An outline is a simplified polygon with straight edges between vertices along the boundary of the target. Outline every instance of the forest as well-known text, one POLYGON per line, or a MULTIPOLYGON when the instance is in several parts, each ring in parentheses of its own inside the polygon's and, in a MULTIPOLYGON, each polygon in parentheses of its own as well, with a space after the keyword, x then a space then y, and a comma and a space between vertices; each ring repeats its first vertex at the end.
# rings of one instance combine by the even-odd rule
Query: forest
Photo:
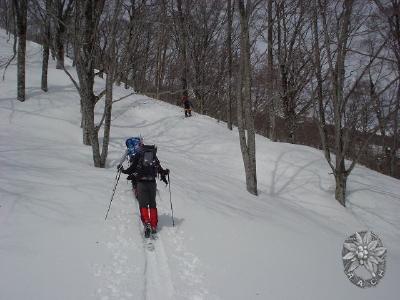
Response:
POLYGON ((57 68, 66 72, 80 95, 82 117, 81 122, 83 144, 92 146, 94 167, 104 167, 106 163, 111 119, 112 104, 120 100, 113 97, 113 84, 133 88, 135 92, 178 105, 188 96, 196 113, 210 116, 221 122, 225 122, 228 130, 237 127, 246 177, 247 190, 257 196, 256 152, 255 135, 259 134, 277 142, 308 145, 322 150, 336 180, 335 198, 345 207, 347 178, 358 163, 389 176, 400 178, 399 124, 400 116, 400 0, 228 0, 224 1, 166 0, 0 0, 0 25, 14 42, 14 56, 0 61, 3 78, 11 62, 15 60, 18 66, 18 101, 25 102, 25 61, 26 39, 42 44, 43 53, 41 89, 45 92, 49 89, 47 82, 48 61, 57 60, 57 68), (95 91, 93 86, 96 75, 106 79, 103 91, 95 91), (99 121, 94 118, 94 110, 101 102, 104 106, 104 115, 99 121), (77 79, 64 64, 65 57, 71 58, 76 69, 77 79))

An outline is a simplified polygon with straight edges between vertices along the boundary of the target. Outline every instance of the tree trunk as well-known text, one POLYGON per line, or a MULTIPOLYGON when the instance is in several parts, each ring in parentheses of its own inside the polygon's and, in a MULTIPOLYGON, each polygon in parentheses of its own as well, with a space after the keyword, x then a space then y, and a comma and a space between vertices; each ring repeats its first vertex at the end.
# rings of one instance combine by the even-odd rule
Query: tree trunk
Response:
POLYGON ((48 90, 48 71, 49 53, 49 48, 48 43, 45 42, 43 45, 43 56, 42 69, 41 88, 44 92, 47 92, 48 90))
POLYGON ((276 130, 276 102, 273 89, 273 82, 274 78, 273 73, 273 13, 272 15, 273 0, 268 0, 268 18, 267 22, 268 24, 268 33, 267 40, 268 44, 267 49, 267 73, 268 71, 267 80, 267 96, 269 100, 270 104, 268 111, 269 116, 269 120, 270 126, 268 126, 267 133, 268 137, 274 141, 277 141, 276 130))
MULTIPOLYGON (((396 107, 394 116, 393 129, 393 140, 391 152, 390 173, 391 177, 396 175, 397 158, 398 140, 400 134, 399 130, 400 98, 400 83, 398 83, 396 99, 396 107)), ((393 37, 396 42, 393 46, 396 58, 398 75, 400 75, 400 16, 399 12, 400 8, 400 1, 392 1, 393 10, 398 12, 392 17, 391 28, 392 33, 393 37)))
POLYGON ((63 69, 64 67, 64 44, 65 26, 64 21, 65 23, 65 19, 63 15, 64 5, 61 0, 55 0, 54 5, 56 16, 54 22, 55 34, 54 32, 55 38, 55 42, 54 40, 55 45, 56 67, 56 69, 63 69))
POLYGON ((91 91, 87 87, 83 87, 83 85, 81 81, 80 82, 82 94, 81 92, 81 98, 82 110, 81 108, 82 116, 82 120, 81 124, 82 128, 82 140, 84 145, 88 145, 88 146, 92 145, 91 138, 91 128, 94 128, 94 111, 92 114, 91 109, 95 110, 94 109, 93 99, 94 97, 93 92, 89 92, 91 91))
POLYGON ((146 77, 148 66, 148 64, 150 53, 151 42, 152 38, 150 32, 148 32, 146 42, 146 47, 143 55, 144 57, 144 62, 142 68, 141 74, 142 74, 140 81, 141 81, 141 91, 146 92, 148 88, 147 80, 146 77))
POLYGON ((158 100, 160 96, 159 96, 162 80, 161 73, 162 75, 163 61, 164 57, 166 40, 167 40, 166 36, 166 32, 164 23, 166 19, 165 12, 166 14, 166 5, 165 0, 161 0, 161 9, 160 13, 161 23, 158 30, 158 39, 157 43, 156 60, 156 70, 155 79, 156 93, 156 97, 158 100))
POLYGON ((17 17, 17 30, 18 40, 17 73, 17 99, 22 102, 26 101, 25 100, 25 73, 26 51, 26 42, 27 20, 27 0, 13 0, 14 5, 15 13, 17 17))
POLYGON ((161 39, 161 33, 159 33, 159 37, 157 46, 156 57, 156 72, 155 77, 156 95, 156 99, 160 99, 159 96, 160 89, 160 85, 161 81, 160 82, 161 66, 161 50, 162 52, 161 45, 162 41, 160 41, 161 39))
POLYGON ((24 33, 20 32, 18 36, 19 36, 18 43, 18 48, 17 69, 17 99, 22 102, 26 101, 25 100, 25 65, 26 43, 26 33, 24 33))
POLYGON ((62 37, 64 33, 60 29, 57 33, 55 37, 56 58, 56 69, 63 69, 64 67, 64 48, 63 37, 62 37))
POLYGON ((352 15, 354 0, 343 0, 343 10, 334 28, 329 31, 327 17, 326 18, 327 4, 319 1, 320 14, 322 17, 322 21, 325 39, 324 44, 328 66, 329 77, 332 90, 333 124, 334 131, 335 165, 329 160, 327 160, 335 176, 336 186, 335 198, 341 205, 345 206, 346 202, 346 184, 347 178, 355 164, 355 159, 350 168, 346 171, 345 162, 346 153, 349 143, 348 133, 342 123, 345 119, 344 114, 346 113, 345 106, 344 88, 345 74, 345 61, 348 48, 348 43, 350 32, 350 23, 352 15), (332 53, 332 45, 334 44, 330 37, 335 36, 337 45, 334 56, 332 53), (335 34, 330 35, 331 32, 335 32, 335 34))
POLYGON ((83 143, 92 146, 93 158, 95 167, 100 167, 100 155, 98 137, 98 131, 95 127, 94 122, 94 110, 96 102, 96 98, 93 92, 94 80, 94 64, 95 58, 93 55, 96 44, 96 41, 93 37, 95 36, 97 28, 104 6, 104 0, 100 1, 88 0, 84 2, 77 1, 76 13, 78 14, 77 19, 79 23, 78 26, 77 33, 81 38, 77 45, 77 51, 76 55, 77 59, 77 72, 79 80, 80 88, 82 119, 83 143))
POLYGON ((94 109, 95 105, 96 104, 92 103, 88 106, 88 111, 86 112, 88 117, 88 130, 89 132, 92 149, 93 159, 95 168, 96 167, 101 167, 101 157, 99 145, 98 134, 98 130, 96 130, 94 120, 94 109))
POLYGON ((345 174, 344 165, 344 160, 343 163, 343 167, 342 167, 336 172, 335 177, 336 184, 335 191, 335 198, 341 205, 345 207, 346 205, 346 195, 347 179, 347 175, 345 174))
POLYGON ((323 86, 322 71, 320 53, 319 39, 318 26, 318 11, 317 9, 318 5, 317 0, 315 0, 314 7, 312 26, 313 33, 314 37, 314 50, 313 48, 314 56, 314 71, 317 81, 317 92, 318 106, 319 118, 318 127, 320 135, 322 147, 326 160, 330 162, 331 160, 330 151, 328 141, 328 133, 326 124, 324 103, 323 92, 323 86))
POLYGON ((159 78, 159 89, 161 89, 164 81, 165 75, 166 66, 168 45, 168 39, 165 39, 163 47, 161 62, 159 78))
POLYGON ((82 110, 83 130, 83 143, 86 145, 91 145, 92 149, 92 155, 95 168, 101 166, 100 159, 100 154, 98 138, 98 131, 95 127, 94 116, 95 100, 95 96, 93 93, 93 82, 90 78, 86 78, 88 85, 84 86, 80 80, 81 90, 81 94, 83 106, 82 110))
POLYGON ((104 168, 105 166, 108 153, 109 137, 110 137, 112 108, 113 90, 113 84, 114 80, 113 73, 110 69, 107 74, 106 83, 105 107, 104 110, 105 117, 104 126, 104 132, 102 148, 100 163, 100 167, 104 168))
POLYGON ((340 185, 336 187, 335 197, 341 205, 345 206, 345 200, 346 184, 347 178, 344 160, 345 160, 345 153, 343 145, 344 143, 344 138, 342 124, 342 107, 344 99, 344 95, 345 61, 347 50, 347 42, 349 37, 350 23, 353 5, 353 0, 344 0, 344 9, 343 20, 338 43, 338 51, 334 73, 334 77, 335 79, 333 84, 334 88, 334 117, 335 139, 336 165, 335 167, 337 179, 335 183, 340 185))
MULTIPOLYGON (((390 175, 394 177, 396 172, 397 158, 398 140, 399 132, 399 122, 400 102, 400 83, 398 84, 397 93, 396 106, 394 115, 393 130, 393 138, 392 145, 390 153, 390 175)), ((399 75, 400 73, 400 68, 399 70, 399 75)))
POLYGON ((4 9, 3 11, 5 12, 4 19, 4 26, 6 31, 6 35, 10 35, 12 30, 12 26, 13 22, 10 20, 13 20, 12 13, 12 6, 13 4, 11 2, 11 7, 9 6, 9 2, 7 1, 3 1, 5 2, 1 5, 4 5, 4 9))
POLYGON ((254 195, 258 194, 257 187, 256 164, 254 117, 251 96, 251 72, 250 59, 249 24, 249 16, 250 14, 248 10, 251 5, 250 1, 247 2, 247 9, 246 9, 242 0, 237 0, 240 16, 240 25, 241 29, 240 38, 240 65, 238 85, 237 106, 239 136, 241 149, 245 170, 247 191, 254 195))
MULTIPOLYGON (((282 32, 285 37, 285 28, 282 29, 284 20, 284 2, 276 3, 277 37, 277 61, 278 59, 277 68, 277 77, 280 73, 280 78, 281 82, 279 88, 279 80, 276 85, 281 91, 281 95, 284 89, 282 87, 284 80, 283 72, 284 68, 283 62, 284 58, 282 46, 285 44, 285 38, 282 38, 282 32)), ((275 95, 273 104, 274 112, 275 116, 272 116, 273 129, 272 132, 272 140, 277 141, 278 139, 276 129, 276 115, 279 114, 279 106, 280 104, 278 100, 279 95, 275 95)), ((281 98, 280 100, 285 101, 281 98)))
POLYGON ((46 15, 44 32, 43 37, 43 55, 42 70, 41 89, 46 92, 48 91, 48 69, 49 55, 50 49, 49 51, 50 35, 50 16, 51 0, 46 0, 46 4, 45 2, 46 8, 46 15))
POLYGON ((231 131, 233 127, 232 124, 232 67, 233 63, 232 50, 232 31, 233 15, 232 0, 228 0, 227 5, 227 13, 228 17, 227 28, 227 45, 228 67, 228 82, 227 105, 227 128, 231 131))
MULTIPOLYGON (((179 24, 180 40, 179 51, 180 49, 181 62, 183 66, 181 73, 181 80, 182 96, 187 98, 188 94, 188 69, 187 46, 187 34, 186 17, 184 14, 182 7, 182 0, 177 0, 178 16, 179 24)), ((180 99, 177 100, 177 105, 180 105, 180 99)))
POLYGON ((83 145, 92 145, 92 130, 94 130, 94 114, 95 100, 95 96, 93 92, 94 80, 94 75, 93 62, 89 59, 82 59, 82 56, 87 53, 90 48, 90 43, 84 43, 79 51, 82 51, 78 56, 76 69, 79 80, 80 90, 82 120, 81 118, 82 135, 83 145))
POLYGON ((290 104, 291 106, 289 112, 288 129, 288 133, 289 143, 295 144, 296 142, 295 134, 296 126, 296 116, 293 103, 294 99, 292 98, 290 98, 290 104))
POLYGON ((111 34, 111 40, 108 57, 110 57, 110 61, 108 63, 106 83, 105 108, 104 106, 104 131, 102 149, 100 160, 100 167, 104 168, 108 154, 108 149, 109 141, 111 126, 112 106, 113 96, 113 85, 114 81, 115 71, 117 67, 117 55, 115 50, 116 46, 116 35, 117 19, 120 8, 121 1, 117 0, 114 13, 111 34))

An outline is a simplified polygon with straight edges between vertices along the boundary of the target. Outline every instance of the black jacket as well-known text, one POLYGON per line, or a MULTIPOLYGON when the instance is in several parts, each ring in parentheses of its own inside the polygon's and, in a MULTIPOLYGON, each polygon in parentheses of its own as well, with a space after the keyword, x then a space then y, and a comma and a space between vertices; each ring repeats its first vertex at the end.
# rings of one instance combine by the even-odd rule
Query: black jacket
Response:
MULTIPOLYGON (((141 152, 134 156, 130 166, 126 169, 121 169, 122 173, 127 174, 129 174, 128 179, 133 179, 137 181, 155 181, 155 177, 153 176, 149 176, 145 174, 139 174, 141 170, 138 170, 140 160, 143 158, 143 152, 141 152)), ((155 170, 155 175, 159 174, 161 175, 161 179, 165 182, 163 178, 166 174, 165 170, 161 167, 160 163, 156 155, 154 154, 153 162, 155 170)))

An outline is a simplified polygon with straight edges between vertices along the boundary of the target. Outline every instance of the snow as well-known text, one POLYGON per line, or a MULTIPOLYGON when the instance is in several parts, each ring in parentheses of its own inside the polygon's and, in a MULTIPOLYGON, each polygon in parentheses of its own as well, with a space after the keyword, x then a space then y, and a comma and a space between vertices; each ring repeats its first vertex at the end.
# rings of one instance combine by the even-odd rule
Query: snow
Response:
MULTIPOLYGON (((180 108, 140 95, 134 95, 114 104, 108 167, 99 170, 92 166, 91 148, 82 144, 78 94, 68 77, 51 62, 49 73, 49 93, 40 91, 41 47, 28 42, 27 69, 27 99, 25 103, 16 101, 16 67, 14 62, 7 71, 5 81, 0 82, 0 247, 0 299, 102 299, 392 299, 398 299, 400 271, 400 181, 358 166, 348 180, 348 206, 345 210, 334 199, 334 180, 321 152, 309 147, 279 143, 257 136, 257 159, 259 196, 253 196, 245 191, 244 173, 237 132, 227 130, 225 124, 199 114, 186 120, 180 108), (159 232, 154 251, 145 250, 137 206, 125 175, 121 176, 108 218, 104 220, 115 179, 117 162, 124 151, 125 137, 142 134, 146 142, 158 145, 158 156, 163 166, 171 169, 171 193, 176 227, 172 226, 169 189, 162 182, 158 183, 159 232), (365 290, 353 286, 345 276, 341 256, 342 244, 348 236, 359 230, 373 230, 388 249, 386 274, 377 287, 365 290)), ((12 43, 1 30, 0 35, 0 58, 11 56, 12 43)), ((115 86, 114 99, 133 92, 115 86)), ((104 86, 103 79, 96 79, 96 88, 99 92, 104 86)), ((96 117, 100 119, 102 110, 99 106, 96 117)))

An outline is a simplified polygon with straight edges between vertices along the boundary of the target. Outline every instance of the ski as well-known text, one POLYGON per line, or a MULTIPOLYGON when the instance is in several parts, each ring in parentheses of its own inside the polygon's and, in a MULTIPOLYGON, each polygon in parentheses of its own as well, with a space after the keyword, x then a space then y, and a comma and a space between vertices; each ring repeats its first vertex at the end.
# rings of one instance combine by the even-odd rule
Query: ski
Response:
POLYGON ((149 225, 147 226, 145 226, 143 234, 144 244, 146 249, 152 251, 153 251, 155 247, 154 245, 154 241, 158 239, 156 231, 155 233, 152 232, 149 225))
POLYGON ((154 251, 155 247, 154 243, 152 242, 154 241, 151 237, 147 238, 143 235, 144 243, 145 248, 149 251, 154 251))

